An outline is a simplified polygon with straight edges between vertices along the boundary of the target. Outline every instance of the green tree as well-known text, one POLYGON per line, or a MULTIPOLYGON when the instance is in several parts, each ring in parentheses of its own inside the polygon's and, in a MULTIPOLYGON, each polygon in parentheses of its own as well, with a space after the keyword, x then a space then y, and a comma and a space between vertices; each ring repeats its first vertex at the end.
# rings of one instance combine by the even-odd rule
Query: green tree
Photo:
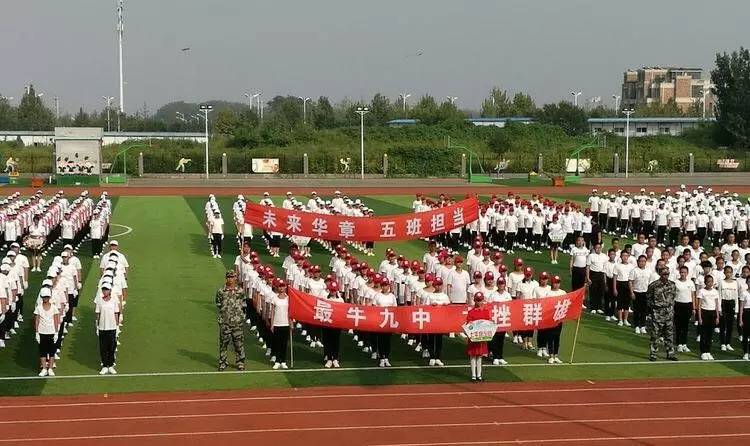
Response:
POLYGON ((385 125, 393 116, 393 109, 391 104, 389 98, 377 92, 374 96, 370 104, 369 120, 372 124, 379 125, 385 125))
POLYGON ((89 116, 81 106, 78 112, 75 116, 72 123, 74 127, 87 127, 91 125, 91 120, 89 116))
POLYGON ((572 136, 585 134, 588 130, 588 125, 586 112, 582 108, 574 106, 571 102, 563 101, 556 104, 545 104, 541 110, 537 114, 537 119, 542 123, 556 125, 563 129, 565 133, 572 136))
POLYGON ((750 144, 750 51, 742 46, 739 51, 735 51, 730 54, 725 53, 716 55, 716 67, 711 72, 711 78, 714 85, 712 91, 716 99, 715 113, 718 124, 723 134, 722 139, 735 146, 746 147, 750 144))
POLYGON ((435 100, 432 96, 424 95, 411 110, 411 117, 418 120, 421 124, 430 125, 436 124, 439 120, 438 106, 435 100))
POLYGON ((523 93, 518 92, 514 95, 512 103, 512 116, 526 117, 530 117, 534 115, 537 111, 536 106, 533 100, 530 95, 523 93))
POLYGON ((481 117, 507 117, 513 115, 513 105, 506 91, 502 90, 498 87, 493 87, 488 98, 483 101, 481 111, 481 117))
POLYGON ((283 121, 291 127, 297 126, 302 123, 303 106, 302 101, 298 97, 290 96, 276 96, 267 103, 267 115, 278 116, 283 121))
POLYGON ((328 98, 321 95, 313 108, 312 115, 312 121, 314 126, 319 129, 330 129, 336 126, 336 120, 334 110, 328 98))
POLYGON ((0 96, 0 130, 13 130, 17 127, 16 120, 16 109, 12 106, 7 98, 0 96))
POLYGON ((41 99, 35 92, 33 85, 29 86, 21 101, 17 111, 17 123, 20 130, 51 130, 54 126, 54 115, 52 111, 45 106, 41 99))
POLYGON ((224 135, 233 135, 240 125, 240 120, 236 112, 230 109, 223 109, 218 114, 213 127, 215 132, 224 135))

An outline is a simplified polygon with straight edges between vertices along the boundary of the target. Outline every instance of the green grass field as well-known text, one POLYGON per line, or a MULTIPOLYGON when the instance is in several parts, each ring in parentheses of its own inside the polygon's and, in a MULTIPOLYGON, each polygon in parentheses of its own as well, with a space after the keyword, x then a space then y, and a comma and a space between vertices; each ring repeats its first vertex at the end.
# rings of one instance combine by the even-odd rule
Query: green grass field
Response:
MULTIPOLYGON (((32 329, 32 297, 27 298, 25 313, 26 322, 0 353, 0 395, 33 395, 314 386, 325 385, 432 383, 465 381, 469 374, 462 339, 446 339, 444 358, 447 368, 427 368, 424 360, 399 340, 394 339, 393 369, 376 369, 376 362, 357 349, 347 335, 342 335, 342 370, 322 369, 322 349, 310 349, 297 336, 294 345, 294 369, 286 372, 273 371, 252 334, 245 337, 249 371, 244 373, 216 372, 218 335, 213 298, 215 291, 223 284, 223 272, 232 266, 237 250, 232 233, 226 235, 223 260, 210 258, 203 226, 204 198, 164 197, 122 197, 114 201, 113 237, 132 228, 130 233, 117 237, 131 265, 129 276, 129 298, 117 361, 118 376, 96 376, 99 362, 97 341, 94 331, 93 297, 99 270, 91 267, 90 244, 84 244, 79 255, 83 263, 85 280, 77 322, 66 339, 55 379, 37 378, 37 349, 32 329)), ((697 354, 680 354, 681 362, 647 362, 648 339, 604 321, 602 317, 586 315, 581 322, 574 365, 549 366, 506 340, 506 359, 512 364, 507 367, 487 367, 486 379, 498 381, 559 380, 597 380, 626 378, 728 376, 747 375, 750 371, 750 363, 739 361, 740 353, 714 352, 717 359, 726 361, 711 363, 696 362, 697 354)), ((363 199, 381 215, 408 212, 412 196, 382 196, 363 199)), ((373 263, 380 260, 385 249, 392 247, 409 258, 420 258, 427 246, 422 241, 376 244, 378 256, 367 261, 373 263)), ((546 255, 523 254, 524 259, 537 270, 560 274, 568 282, 565 266, 548 264, 546 255)), ((570 359, 575 323, 568 323, 563 331, 562 356, 566 362, 570 359)), ((329 255, 313 243, 314 262, 327 267, 329 255)), ((253 247, 279 269, 283 257, 275 260, 267 256, 257 236, 253 247)), ((231 197, 219 201, 227 220, 231 218, 231 197)), ((36 296, 41 276, 32 274, 29 296, 36 296)))

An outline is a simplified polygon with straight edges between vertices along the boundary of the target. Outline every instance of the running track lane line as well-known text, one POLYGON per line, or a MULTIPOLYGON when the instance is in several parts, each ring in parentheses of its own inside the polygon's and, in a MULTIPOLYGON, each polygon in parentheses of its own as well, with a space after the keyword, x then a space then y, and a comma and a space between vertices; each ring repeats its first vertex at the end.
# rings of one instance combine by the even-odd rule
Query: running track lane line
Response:
POLYGON ((458 410, 493 409, 521 409, 544 408, 571 407, 619 406, 646 405, 702 404, 724 404, 750 402, 750 399, 722 399, 718 400, 687 400, 665 401, 629 401, 607 402, 559 403, 480 405, 444 406, 381 408, 338 409, 314 410, 276 411, 237 412, 170 415, 128 416, 93 418, 45 419, 1 420, 0 425, 17 424, 42 424, 46 423, 79 422, 135 421, 139 420, 182 419, 225 417, 260 416, 291 415, 364 413, 402 411, 416 412, 421 411, 458 410))
POLYGON ((548 393, 601 392, 617 392, 646 390, 650 391, 671 390, 706 389, 731 389, 750 388, 750 384, 735 384, 731 385, 666 386, 622 387, 551 389, 538 388, 532 389, 504 389, 481 391, 412 392, 390 393, 362 393, 315 395, 296 395, 220 398, 203 398, 164 400, 148 400, 93 402, 38 404, 4 405, 5 409, 22 409, 64 407, 96 406, 131 405, 154 404, 176 404, 206 402, 225 402, 277 400, 314 399, 341 398, 371 398, 425 396, 472 395, 519 394, 537 393, 541 392, 548 393))
POLYGON ((259 429, 182 432, 157 432, 137 434, 97 435, 62 437, 0 439, 0 443, 25 442, 80 440, 167 437, 183 437, 215 435, 259 434, 266 433, 301 432, 342 431, 385 429, 405 429, 471 427, 493 427, 513 425, 554 425, 577 424, 616 423, 641 422, 679 422, 717 420, 739 420, 750 419, 750 415, 724 415, 720 416, 664 417, 636 418, 582 419, 565 420, 525 421, 505 421, 469 423, 422 424, 384 425, 369 425, 299 428, 259 429))
MULTIPOLYGON (((380 366, 366 367, 333 368, 329 369, 322 368, 290 369, 282 371, 270 369, 238 371, 221 371, 162 372, 128 373, 113 375, 88 374, 84 375, 57 375, 53 378, 35 376, 20 376, 0 377, 0 381, 47 380, 51 381, 65 379, 107 379, 149 377, 197 376, 208 375, 223 375, 236 374, 245 375, 273 373, 279 374, 294 373, 332 373, 383 370, 380 366)), ((709 363, 747 363, 750 367, 750 362, 742 359, 730 359, 709 361, 697 360, 683 360, 675 362, 667 361, 659 361, 655 362, 647 361, 594 362, 568 363, 553 366, 543 363, 510 364, 505 366, 483 365, 483 367, 500 368, 555 367, 612 366, 635 365, 666 366, 678 366, 682 364, 709 363)), ((442 366, 438 368, 432 366, 399 366, 389 367, 389 371, 406 370, 431 370, 456 368, 461 369, 470 369, 470 364, 457 364, 442 366)))
POLYGON ((572 438, 561 438, 530 440, 508 440, 486 441, 464 442, 397 443, 381 444, 375 444, 370 446, 468 446, 491 445, 516 444, 564 443, 591 442, 618 441, 637 441, 660 440, 694 439, 715 438, 727 438, 750 437, 750 433, 728 433, 724 434, 695 434, 673 435, 638 436, 616 437, 618 436, 608 437, 572 438))

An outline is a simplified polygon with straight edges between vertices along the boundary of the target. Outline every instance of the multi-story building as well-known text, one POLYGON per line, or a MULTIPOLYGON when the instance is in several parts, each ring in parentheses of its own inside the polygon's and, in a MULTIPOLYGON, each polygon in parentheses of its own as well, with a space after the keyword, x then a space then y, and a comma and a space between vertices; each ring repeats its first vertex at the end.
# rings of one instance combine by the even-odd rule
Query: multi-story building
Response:
POLYGON ((703 113, 705 104, 705 117, 713 116, 713 98, 710 91, 711 87, 710 80, 703 78, 703 68, 657 67, 645 67, 637 70, 629 70, 624 73, 623 77, 621 101, 623 108, 633 108, 644 105, 661 104, 666 104, 673 100, 677 106, 684 112, 688 112, 696 106, 703 113))

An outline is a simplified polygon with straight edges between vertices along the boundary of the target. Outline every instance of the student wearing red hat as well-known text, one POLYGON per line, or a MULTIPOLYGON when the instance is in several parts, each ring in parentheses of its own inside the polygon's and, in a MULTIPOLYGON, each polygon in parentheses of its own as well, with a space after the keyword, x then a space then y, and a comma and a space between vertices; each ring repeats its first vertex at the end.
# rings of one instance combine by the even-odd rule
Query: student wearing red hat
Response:
MULTIPOLYGON (((397 298, 391 291, 391 283, 387 278, 383 277, 380 283, 380 292, 375 295, 375 306, 382 307, 397 307, 397 298)), ((380 360, 379 365, 381 367, 392 367, 389 359, 391 351, 391 333, 377 333, 377 341, 378 355, 380 360)))
POLYGON ((479 271, 475 271, 472 275, 472 282, 469 286, 467 290, 468 294, 472 296, 477 292, 485 292, 485 288, 483 282, 483 274, 479 271))
MULTIPOLYGON (((429 350, 431 355, 429 363, 430 366, 442 366, 444 365, 441 359, 442 354, 443 334, 439 333, 428 335, 428 342, 429 350)), ((426 302, 426 305, 436 306, 449 305, 450 301, 448 295, 442 292, 443 286, 443 280, 438 277, 434 279, 432 284, 435 291, 429 294, 428 302, 426 302)))
MULTIPOLYGON (((549 353, 548 364, 563 364, 559 357, 559 351, 561 332, 563 325, 561 322, 547 332, 546 338, 547 346, 547 352, 549 353)), ((559 276, 556 275, 551 278, 551 289, 548 294, 548 297, 557 297, 567 294, 564 290, 560 289, 560 284, 561 280, 559 276)))
MULTIPOLYGON (((533 269, 530 267, 525 267, 523 271, 524 279, 517 285, 516 292, 516 299, 534 299, 533 290, 537 288, 539 284, 533 277, 533 269)), ((534 348, 532 342, 534 334, 534 330, 527 330, 519 333, 520 339, 521 337, 522 348, 526 350, 533 350, 534 348)))
POLYGON ((289 301, 287 291, 287 283, 281 279, 276 279, 273 283, 276 292, 271 301, 270 328, 273 338, 272 355, 276 358, 273 367, 274 370, 283 369, 288 369, 285 359, 290 335, 289 328, 289 317, 288 313, 289 307, 289 301))
MULTIPOLYGON (((499 331, 495 333, 490 344, 490 348, 493 358, 493 365, 508 365, 507 361, 503 359, 504 341, 506 333, 503 331, 499 331)), ((506 282, 505 278, 501 277, 496 282, 497 286, 496 290, 488 294, 487 299, 487 303, 499 303, 508 302, 512 300, 510 293, 506 290, 506 282)))
MULTIPOLYGON (((323 343, 324 347, 324 368, 339 368, 340 366, 339 360, 340 344, 340 337, 341 329, 330 327, 324 327, 322 330, 323 343)), ((338 282, 330 281, 327 285, 327 295, 325 299, 331 302, 343 303, 344 301, 340 296, 340 288, 338 282)))
MULTIPOLYGON (((539 276, 539 284, 532 292, 532 297, 535 299, 540 299, 548 297, 552 287, 549 284, 549 274, 546 272, 542 272, 539 276)), ((541 358, 549 357, 549 354, 547 350, 547 340, 549 329, 539 329, 537 332, 537 344, 538 348, 537 352, 537 356, 541 358)))
POLYGON ((463 269, 463 265, 464 261, 462 257, 456 256, 454 260, 455 269, 450 271, 447 277, 447 293, 450 299, 451 304, 467 304, 467 293, 471 280, 468 272, 463 269))
MULTIPOLYGON (((467 346, 467 354, 470 358, 470 362, 473 382, 479 382, 483 381, 482 374, 482 358, 488 355, 488 349, 487 342, 473 342, 469 340, 467 346)), ((473 308, 468 311, 466 323, 478 320, 491 320, 490 312, 484 305, 485 297, 483 293, 479 292, 473 295, 473 308)))

